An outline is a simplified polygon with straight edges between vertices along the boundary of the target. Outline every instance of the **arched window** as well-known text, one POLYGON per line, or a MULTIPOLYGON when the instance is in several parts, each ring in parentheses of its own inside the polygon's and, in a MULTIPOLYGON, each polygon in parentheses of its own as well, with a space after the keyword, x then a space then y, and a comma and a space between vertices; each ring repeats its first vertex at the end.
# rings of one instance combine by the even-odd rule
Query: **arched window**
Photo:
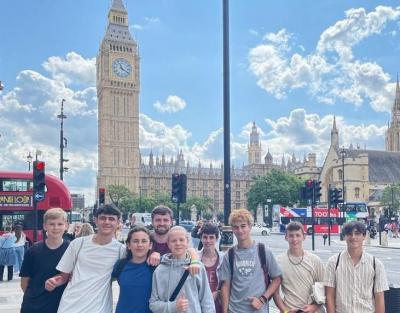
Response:
POLYGON ((343 172, 340 168, 338 171, 338 175, 340 181, 341 180, 343 179, 343 172))
POLYGON ((355 189, 355 198, 357 198, 357 200, 360 196, 360 189, 361 188, 357 187, 355 189))

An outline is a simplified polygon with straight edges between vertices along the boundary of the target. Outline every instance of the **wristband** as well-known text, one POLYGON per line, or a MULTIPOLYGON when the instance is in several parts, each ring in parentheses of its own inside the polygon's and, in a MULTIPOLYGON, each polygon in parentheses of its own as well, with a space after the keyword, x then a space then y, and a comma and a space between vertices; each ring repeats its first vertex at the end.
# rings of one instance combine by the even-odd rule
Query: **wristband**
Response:
POLYGON ((258 298, 260 302, 264 305, 265 303, 264 299, 261 297, 258 298))
POLYGON ((263 295, 262 294, 260 298, 265 302, 263 303, 266 303, 268 302, 268 299, 263 295))
POLYGON ((192 260, 190 264, 190 265, 199 264, 200 264, 200 261, 195 259, 196 260, 192 260))

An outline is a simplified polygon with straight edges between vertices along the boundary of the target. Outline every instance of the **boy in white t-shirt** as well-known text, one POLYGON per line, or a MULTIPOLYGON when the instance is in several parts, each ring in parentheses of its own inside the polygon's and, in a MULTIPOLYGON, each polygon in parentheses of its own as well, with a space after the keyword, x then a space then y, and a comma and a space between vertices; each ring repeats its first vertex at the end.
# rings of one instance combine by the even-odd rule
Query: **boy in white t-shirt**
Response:
POLYGON ((73 241, 68 248, 59 263, 57 268, 62 274, 52 277, 46 281, 45 288, 50 291, 63 284, 68 283, 60 302, 58 313, 85 313, 89 312, 104 313, 112 313, 112 304, 111 275, 113 267, 117 260, 123 257, 125 252, 123 245, 116 240, 114 235, 119 223, 121 214, 118 209, 110 205, 105 205, 98 210, 95 219, 98 229, 98 233, 93 235, 79 238, 73 241), (72 279, 68 282, 71 273, 72 279))

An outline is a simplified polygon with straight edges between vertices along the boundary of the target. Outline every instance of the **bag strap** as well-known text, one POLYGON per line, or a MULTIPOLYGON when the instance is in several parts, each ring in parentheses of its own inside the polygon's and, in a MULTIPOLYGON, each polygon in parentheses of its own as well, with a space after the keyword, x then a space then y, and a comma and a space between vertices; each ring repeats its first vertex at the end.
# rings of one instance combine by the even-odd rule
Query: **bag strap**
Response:
POLYGON ((269 276, 266 262, 266 258, 265 245, 262 243, 258 243, 258 253, 262 269, 263 269, 264 274, 264 278, 266 289, 268 288, 269 282, 269 276))
POLYGON ((335 268, 335 272, 337 269, 339 264, 341 253, 341 251, 338 255, 335 268))
POLYGON ((73 272, 77 263, 78 257, 79 254, 83 246, 83 245, 85 238, 86 237, 82 237, 82 239, 78 250, 73 263, 73 267, 71 272, 73 272))
POLYGON ((189 274, 189 271, 187 270, 185 270, 178 284, 169 299, 170 303, 171 302, 175 301, 176 298, 184 284, 189 274))
POLYGON ((230 248, 229 247, 228 254, 228 258, 230 270, 231 276, 231 284, 232 284, 234 268, 234 246, 230 248))
POLYGON ((376 272, 376 263, 375 256, 373 256, 373 267, 374 271, 373 284, 372 292, 374 296, 375 291, 373 290, 375 290, 375 286, 376 272))

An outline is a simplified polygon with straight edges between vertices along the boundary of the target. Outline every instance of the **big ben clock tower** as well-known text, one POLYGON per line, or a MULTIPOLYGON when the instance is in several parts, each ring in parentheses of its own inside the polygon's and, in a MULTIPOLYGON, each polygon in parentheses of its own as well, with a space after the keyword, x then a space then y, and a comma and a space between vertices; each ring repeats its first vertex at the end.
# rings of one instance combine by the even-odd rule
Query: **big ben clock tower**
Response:
POLYGON ((97 71, 98 121, 98 173, 97 182, 98 188, 106 188, 110 185, 123 185, 135 194, 139 193, 139 98, 140 83, 139 58, 137 44, 129 32, 128 14, 122 0, 113 0, 108 16, 108 27, 100 47, 96 61, 97 71))

